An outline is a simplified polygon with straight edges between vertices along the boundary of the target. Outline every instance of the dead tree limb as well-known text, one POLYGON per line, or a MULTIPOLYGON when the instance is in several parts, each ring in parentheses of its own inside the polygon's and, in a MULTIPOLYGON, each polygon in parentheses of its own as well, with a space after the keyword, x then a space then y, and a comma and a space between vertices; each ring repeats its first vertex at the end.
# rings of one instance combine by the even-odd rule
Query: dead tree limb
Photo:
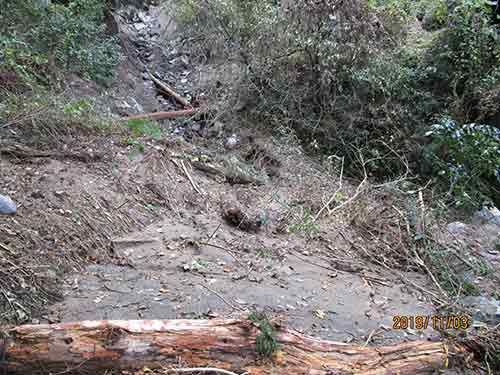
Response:
POLYGON ((180 110, 178 111, 156 112, 144 114, 134 115, 127 117, 123 118, 123 120, 148 119, 157 120, 166 119, 170 119, 182 117, 186 117, 193 116, 206 113, 207 112, 197 108, 190 108, 192 109, 180 110))
POLYGON ((169 86, 154 76, 153 74, 149 73, 149 75, 152 81, 163 91, 167 94, 171 96, 184 107, 187 108, 192 108, 191 104, 188 100, 181 96, 177 93, 169 86))
POLYGON ((431 373, 445 365, 448 351, 447 346, 441 342, 418 341, 383 347, 367 347, 344 344, 314 338, 278 326, 275 339, 280 346, 270 359, 260 361, 256 349, 256 338, 263 333, 250 320, 149 320, 127 321, 89 321, 48 325, 29 325, 0 329, 0 369, 9 374, 46 374, 60 372, 70 373, 74 369, 79 372, 94 372, 105 369, 176 368, 181 362, 184 367, 211 367, 239 373, 245 372, 250 375, 293 374, 327 375, 336 374, 379 375, 386 374, 418 374, 431 373))

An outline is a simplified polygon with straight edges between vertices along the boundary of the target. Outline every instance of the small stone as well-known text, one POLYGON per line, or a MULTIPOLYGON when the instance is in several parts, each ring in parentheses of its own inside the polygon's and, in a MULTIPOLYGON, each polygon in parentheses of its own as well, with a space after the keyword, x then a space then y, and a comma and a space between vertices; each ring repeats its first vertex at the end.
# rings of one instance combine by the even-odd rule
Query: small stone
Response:
POLYGON ((482 222, 486 222, 491 224, 495 224, 499 226, 500 226, 500 211, 498 208, 494 207, 489 208, 487 207, 483 207, 482 209, 474 214, 474 218, 482 222))
POLYGON ((17 211, 17 206, 9 196, 0 195, 0 215, 12 215, 16 213, 17 211))
POLYGON ((463 233, 467 227, 466 224, 465 224, 461 222, 452 222, 447 225, 447 230, 451 233, 457 234, 458 233, 463 233))
POLYGON ((232 134, 229 138, 227 138, 224 144, 225 148, 231 150, 237 147, 238 146, 240 141, 236 134, 232 134))
POLYGON ((191 130, 194 132, 199 132, 201 128, 201 127, 199 123, 195 123, 191 126, 191 130))
POLYGON ((44 198, 44 194, 39 190, 37 190, 31 193, 31 197, 35 199, 42 199, 44 198))
POLYGON ((135 24, 134 25, 134 26, 137 31, 141 31, 145 29, 147 27, 144 23, 140 22, 135 24))
POLYGON ((181 57, 179 58, 182 63, 186 66, 190 65, 189 64, 189 58, 185 55, 181 55, 183 56, 179 56, 181 57))
POLYGON ((474 320, 481 321, 487 323, 496 324, 500 323, 500 302, 493 298, 489 298, 482 296, 467 296, 462 298, 459 302, 463 305, 472 313, 474 320))

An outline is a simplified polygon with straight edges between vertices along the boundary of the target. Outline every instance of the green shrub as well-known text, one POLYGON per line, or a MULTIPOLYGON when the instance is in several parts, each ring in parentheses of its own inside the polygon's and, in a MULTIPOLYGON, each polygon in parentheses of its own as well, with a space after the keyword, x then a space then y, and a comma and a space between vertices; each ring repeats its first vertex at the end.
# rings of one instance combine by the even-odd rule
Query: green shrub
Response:
POLYGON ((13 71, 29 82, 38 81, 46 84, 48 79, 39 79, 48 74, 37 73, 41 67, 44 72, 56 73, 56 69, 72 72, 104 83, 113 75, 113 71, 120 59, 120 49, 116 39, 111 36, 106 35, 104 21, 107 3, 100 0, 72 0, 65 5, 53 3, 46 9, 41 9, 37 1, 31 0, 26 1, 16 0, 12 1, 0 0, 0 5, 2 12, 0 29, 3 36, 0 40, 0 59, 7 63, 0 69, 13 71), (27 29, 24 25, 31 25, 27 29))
POLYGON ((425 6, 421 7, 422 17, 422 27, 426 30, 436 30, 441 28, 445 26, 449 15, 448 2, 445 0, 433 0, 431 1, 426 1, 425 6))
POLYGON ((482 2, 470 0, 461 0, 450 15, 449 26, 439 34, 432 46, 428 51, 426 64, 422 67, 430 74, 428 84, 433 90, 434 95, 443 97, 453 116, 463 122, 474 122, 484 118, 486 114, 481 112, 480 102, 483 96, 491 95, 490 90, 500 91, 500 33, 497 27, 491 24, 489 14, 484 8, 482 2))
POLYGON ((15 77, 19 79, 27 85, 36 81, 42 82, 46 82, 47 65, 48 59, 44 56, 36 53, 33 49, 31 45, 15 36, 10 36, 0 35, 0 73, 5 72, 11 72, 15 74, 15 77))
POLYGON ((159 125, 155 122, 149 120, 137 119, 127 120, 126 124, 127 128, 131 131, 133 136, 138 137, 149 137, 153 139, 157 140, 161 139, 163 131, 159 125))
POLYGON ((454 121, 448 118, 444 118, 437 124, 433 125, 431 129, 426 135, 432 137, 432 143, 427 147, 426 157, 433 165, 442 182, 454 198, 457 206, 476 207, 486 201, 500 204, 500 130, 491 126, 476 124, 459 125, 454 121))
MULTIPOLYGON (((477 0, 421 0, 417 1, 389 0, 351 1, 348 6, 335 6, 335 1, 312 2, 301 0, 292 2, 225 0, 182 0, 179 18, 185 34, 193 36, 193 42, 205 60, 238 61, 241 73, 233 87, 228 87, 228 107, 234 108, 234 103, 245 102, 244 110, 234 115, 244 117, 245 121, 265 124, 275 130, 285 126, 292 128, 307 150, 345 159, 345 174, 358 176, 364 172, 358 165, 360 150, 366 161, 369 176, 385 179, 405 173, 408 165, 416 172, 420 172, 424 141, 418 135, 426 132, 430 120, 448 113, 460 123, 480 122, 487 124, 500 117, 500 45, 498 30, 490 24, 491 18, 477 0), (424 44, 415 34, 415 24, 418 14, 429 15, 438 31, 423 34, 424 44)), ((481 171, 481 194, 491 196, 487 181, 481 171)), ((480 173, 476 165, 470 173, 480 173)))

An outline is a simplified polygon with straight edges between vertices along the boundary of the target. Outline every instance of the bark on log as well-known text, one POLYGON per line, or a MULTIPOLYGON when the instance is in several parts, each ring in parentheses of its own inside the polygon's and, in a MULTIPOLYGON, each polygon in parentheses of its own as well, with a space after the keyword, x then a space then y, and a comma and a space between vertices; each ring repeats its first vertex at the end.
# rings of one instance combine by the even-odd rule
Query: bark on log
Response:
POLYGON ((256 338, 261 332, 255 324, 247 320, 139 320, 135 321, 89 321, 48 325, 29 325, 0 329, 0 374, 2 369, 8 374, 37 374, 83 372, 94 372, 105 369, 169 368, 177 367, 181 362, 183 367, 212 367, 240 373, 246 372, 250 375, 293 374, 327 375, 340 374, 374 375, 387 374, 418 374, 431 373, 436 369, 442 368, 447 360, 447 347, 441 342, 418 341, 383 347, 362 347, 313 338, 279 326, 276 338, 280 346, 272 359, 259 359, 256 353, 256 338))

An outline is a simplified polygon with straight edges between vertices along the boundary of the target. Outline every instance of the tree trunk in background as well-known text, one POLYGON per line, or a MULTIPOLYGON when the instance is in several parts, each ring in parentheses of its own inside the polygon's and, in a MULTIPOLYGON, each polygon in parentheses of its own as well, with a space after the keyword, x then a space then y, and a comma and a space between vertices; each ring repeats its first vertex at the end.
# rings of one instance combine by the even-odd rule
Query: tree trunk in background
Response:
POLYGON ((37 374, 81 372, 93 372, 106 369, 131 369, 169 367, 201 367, 212 367, 229 370, 238 373, 246 372, 251 375, 298 374, 324 375, 343 374, 371 375, 380 374, 416 374, 431 373, 436 369, 442 368, 447 360, 447 347, 441 342, 418 341, 383 347, 363 347, 317 339, 281 327, 277 328, 276 337, 280 347, 271 360, 259 360, 256 351, 256 339, 262 332, 249 320, 140 320, 136 321, 92 321, 46 325, 26 325, 0 330, 0 374, 3 370, 8 374, 37 374))

